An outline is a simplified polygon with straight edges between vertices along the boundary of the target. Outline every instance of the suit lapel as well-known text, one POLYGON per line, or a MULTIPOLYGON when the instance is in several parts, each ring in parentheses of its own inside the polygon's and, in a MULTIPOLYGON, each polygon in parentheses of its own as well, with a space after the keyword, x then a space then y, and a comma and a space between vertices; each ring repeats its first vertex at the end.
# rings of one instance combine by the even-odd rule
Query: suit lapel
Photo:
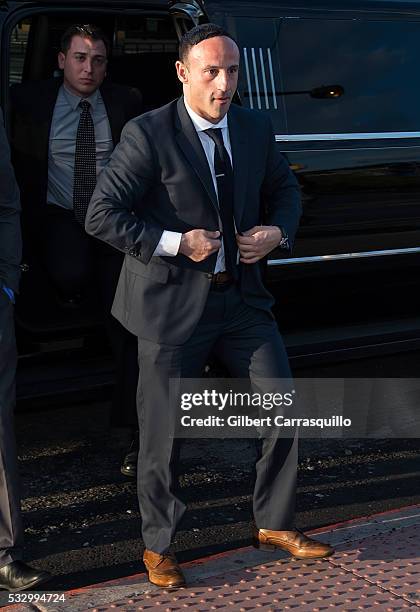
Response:
POLYGON ((100 92, 105 106, 110 126, 114 148, 119 141, 122 129, 125 123, 123 104, 119 101, 115 99, 114 91, 111 85, 105 82, 100 89, 100 92))
POLYGON ((177 102, 177 110, 180 123, 178 129, 176 136, 177 141, 183 153, 195 171, 218 214, 218 207, 217 196, 214 187, 213 181, 207 159, 195 128, 187 112, 182 97, 177 102))
POLYGON ((242 232, 241 222, 244 209, 248 172, 249 161, 248 156, 248 145, 245 137, 246 131, 246 126, 241 125, 236 107, 232 105, 228 113, 228 118, 229 134, 232 152, 234 183, 234 212, 235 222, 238 230, 242 232))

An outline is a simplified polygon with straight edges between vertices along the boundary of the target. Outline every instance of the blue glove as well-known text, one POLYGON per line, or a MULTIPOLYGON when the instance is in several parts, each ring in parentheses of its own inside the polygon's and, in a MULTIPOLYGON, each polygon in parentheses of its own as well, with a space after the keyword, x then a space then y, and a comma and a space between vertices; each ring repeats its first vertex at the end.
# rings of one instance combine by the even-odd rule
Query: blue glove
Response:
POLYGON ((7 295, 12 303, 15 303, 15 300, 14 291, 10 288, 3 285, 2 289, 7 295))

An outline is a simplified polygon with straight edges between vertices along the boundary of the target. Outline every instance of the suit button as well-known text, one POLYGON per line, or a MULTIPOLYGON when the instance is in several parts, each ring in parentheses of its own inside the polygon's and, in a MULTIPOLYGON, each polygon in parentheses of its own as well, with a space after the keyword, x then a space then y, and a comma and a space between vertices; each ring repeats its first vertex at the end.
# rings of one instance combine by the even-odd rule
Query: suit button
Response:
POLYGON ((211 273, 206 273, 205 275, 207 279, 211 279, 213 278, 213 274, 211 273))
POLYGON ((130 248, 132 249, 129 249, 129 255, 134 256, 138 255, 137 254, 134 248, 130 248))

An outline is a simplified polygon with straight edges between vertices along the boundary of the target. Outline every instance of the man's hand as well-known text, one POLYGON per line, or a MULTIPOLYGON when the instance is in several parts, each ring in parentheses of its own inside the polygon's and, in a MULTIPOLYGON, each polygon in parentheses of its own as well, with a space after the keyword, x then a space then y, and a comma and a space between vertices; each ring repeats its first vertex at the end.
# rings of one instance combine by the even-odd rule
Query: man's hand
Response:
POLYGON ((221 246, 220 233, 219 231, 209 231, 202 229, 194 229, 182 235, 179 252, 191 259, 192 261, 199 262, 203 261, 211 255, 219 250, 221 246))
POLYGON ((241 235, 237 234, 236 237, 240 255, 240 262, 247 264, 251 264, 255 263, 267 255, 271 251, 279 245, 282 237, 281 229, 275 226, 255 226, 241 235))

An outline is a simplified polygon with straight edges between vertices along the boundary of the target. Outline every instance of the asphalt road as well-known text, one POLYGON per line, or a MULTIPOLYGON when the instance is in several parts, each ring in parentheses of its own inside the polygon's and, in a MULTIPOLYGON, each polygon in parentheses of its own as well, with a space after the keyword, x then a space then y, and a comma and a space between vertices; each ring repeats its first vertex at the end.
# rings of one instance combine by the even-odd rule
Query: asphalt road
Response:
MULTIPOLYGON (((128 443, 127 432, 108 428, 109 404, 105 401, 51 405, 16 414, 16 423, 22 480, 22 503, 26 534, 26 559, 38 566, 50 570, 56 576, 48 588, 54 590, 69 589, 142 571, 141 556, 140 522, 134 482, 120 474, 119 467, 128 443)), ((350 440, 301 440, 297 506, 297 527, 307 529, 420 502, 420 439, 350 440)), ((181 487, 188 509, 174 543, 178 558, 182 561, 249 544, 251 528, 251 500, 254 448, 252 440, 194 440, 186 443, 183 449, 181 468, 181 487)), ((325 376, 347 376, 350 367, 355 376, 368 376, 373 369, 383 376, 401 369, 407 376, 414 371, 420 356, 412 355, 380 363, 377 359, 351 365, 331 365, 321 373, 325 376)), ((320 374, 313 369, 301 375, 320 374)))

